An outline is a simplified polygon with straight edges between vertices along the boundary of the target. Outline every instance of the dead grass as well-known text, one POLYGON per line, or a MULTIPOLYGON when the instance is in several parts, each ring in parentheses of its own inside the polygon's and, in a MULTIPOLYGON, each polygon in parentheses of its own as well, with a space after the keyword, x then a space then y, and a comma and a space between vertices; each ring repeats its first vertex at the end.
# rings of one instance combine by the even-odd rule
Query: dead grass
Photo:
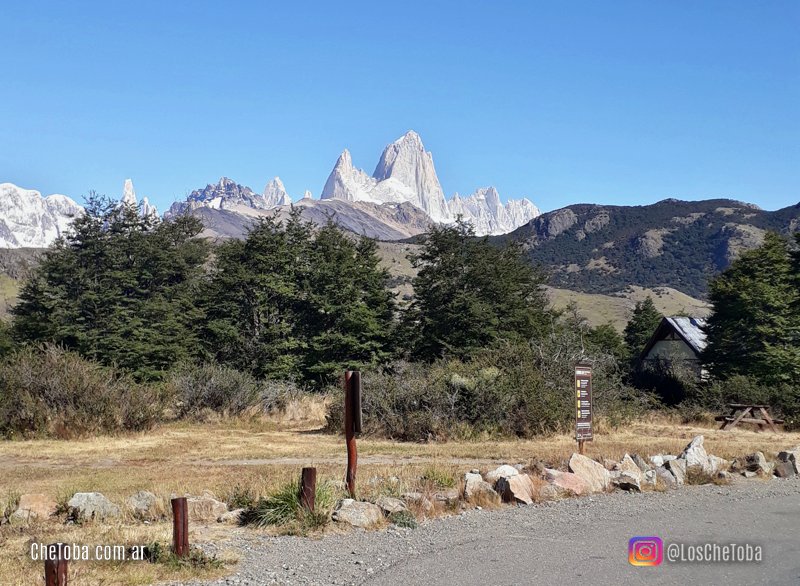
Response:
MULTIPOLYGON (((61 500, 78 491, 99 491, 120 505, 137 490, 148 490, 160 497, 167 512, 170 494, 199 494, 208 489, 225 501, 245 494, 254 499, 274 493, 288 480, 299 476, 302 466, 317 466, 319 482, 328 481, 341 484, 345 463, 344 438, 319 432, 319 411, 313 421, 302 419, 299 408, 292 414, 270 420, 239 420, 200 424, 181 423, 163 426, 149 433, 69 441, 43 440, 0 442, 0 506, 24 493, 44 493, 61 500)), ((435 505, 434 511, 414 511, 422 518, 456 512, 434 497, 437 492, 463 488, 463 473, 472 468, 488 469, 502 463, 545 462, 548 466, 564 468, 576 445, 571 436, 564 434, 532 440, 464 441, 424 444, 392 442, 367 438, 359 439, 358 497, 370 500, 382 495, 398 497, 409 491, 421 492, 435 505)), ((621 429, 607 431, 587 445, 587 455, 600 461, 604 458, 619 460, 625 452, 646 456, 661 453, 678 453, 695 435, 704 434, 707 452, 729 459, 759 450, 772 459, 778 451, 800 444, 800 433, 757 432, 744 429, 722 431, 704 425, 682 425, 676 420, 654 415, 621 429)), ((127 512, 116 525, 65 526, 61 519, 25 527, 0 526, 0 584, 32 584, 40 580, 41 564, 31 562, 27 553, 31 542, 75 542, 91 544, 144 544, 154 541, 170 542, 171 526, 167 520, 144 526, 127 512)), ((177 569, 158 564, 131 562, 120 565, 76 562, 70 584, 145 584, 166 580, 178 580, 197 575, 197 570, 177 569)), ((224 542, 237 532, 254 530, 215 525, 191 527, 192 541, 224 542)), ((211 577, 231 570, 203 570, 201 577, 211 577)), ((494 502, 475 503, 490 509, 494 502)), ((325 531, 339 531, 330 525, 325 531)))

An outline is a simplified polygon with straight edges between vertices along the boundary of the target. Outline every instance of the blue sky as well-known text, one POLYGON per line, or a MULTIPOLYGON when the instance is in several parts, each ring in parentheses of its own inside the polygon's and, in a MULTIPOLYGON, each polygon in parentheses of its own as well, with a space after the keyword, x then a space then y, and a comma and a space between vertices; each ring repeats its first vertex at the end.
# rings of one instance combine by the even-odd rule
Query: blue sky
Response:
POLYGON ((132 177, 138 193, 150 196, 161 208, 225 174, 259 192, 271 177, 280 175, 294 199, 310 188, 317 198, 341 149, 350 148, 356 165, 371 173, 384 146, 411 128, 419 132, 433 156, 445 193, 469 193, 479 186, 496 185, 503 198, 528 196, 545 211, 577 202, 644 204, 668 197, 691 199, 732 196, 774 210, 800 201, 800 2, 415 2, 137 2, 2 2, 3 41, 0 62, 4 88, 0 96, 0 179, 48 193, 63 192, 79 200, 91 189, 118 197, 125 177, 132 177))

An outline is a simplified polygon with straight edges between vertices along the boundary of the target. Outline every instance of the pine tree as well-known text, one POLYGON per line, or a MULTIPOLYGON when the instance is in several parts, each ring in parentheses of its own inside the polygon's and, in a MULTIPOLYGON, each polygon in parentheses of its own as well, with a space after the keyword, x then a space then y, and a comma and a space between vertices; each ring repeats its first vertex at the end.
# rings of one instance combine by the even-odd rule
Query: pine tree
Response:
POLYGON ((722 379, 738 374, 753 377, 763 383, 791 382, 800 379, 800 345, 798 337, 800 315, 797 310, 799 297, 797 257, 793 261, 788 241, 776 233, 768 233, 761 247, 744 253, 710 283, 710 300, 714 308, 706 327, 708 344, 703 359, 712 374, 722 379))
POLYGON ((662 320, 663 316, 656 308, 651 297, 647 296, 644 301, 637 302, 631 317, 626 326, 623 334, 628 354, 634 361, 638 360, 640 354, 662 320))
POLYGON ((539 336, 552 317, 542 287, 545 280, 544 273, 526 261, 519 247, 512 245, 502 248, 494 247, 486 238, 476 239, 472 227, 460 220, 454 226, 434 226, 423 240, 421 253, 410 256, 413 265, 420 270, 413 282, 415 297, 405 316, 405 330, 413 359, 432 360, 445 355, 466 356, 475 350, 488 346, 500 339, 527 340, 539 336))

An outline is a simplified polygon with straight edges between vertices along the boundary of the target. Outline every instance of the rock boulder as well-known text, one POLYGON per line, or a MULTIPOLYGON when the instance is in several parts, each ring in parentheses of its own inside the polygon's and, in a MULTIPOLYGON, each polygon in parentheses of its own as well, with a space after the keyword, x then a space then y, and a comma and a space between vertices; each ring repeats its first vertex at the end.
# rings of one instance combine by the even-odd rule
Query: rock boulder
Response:
POLYGON ((589 487, 592 492, 603 492, 609 488, 611 481, 611 476, 608 470, 604 466, 593 460, 585 456, 575 453, 573 453, 569 461, 569 467, 570 471, 583 479, 589 487))
POLYGON ((115 518, 120 516, 120 507, 108 500, 103 494, 96 492, 90 493, 76 493, 68 502, 69 518, 76 521, 104 520, 110 518, 115 518))
POLYGON ((344 499, 338 503, 332 515, 332 519, 336 522, 348 524, 355 527, 364 528, 369 528, 374 527, 381 523, 384 517, 383 513, 380 507, 372 503, 356 501, 352 499, 344 499))
POLYGON ((507 477, 501 477, 497 482, 496 487, 497 491, 502 497, 505 502, 528 504, 533 504, 535 493, 535 488, 531 479, 527 474, 518 474, 507 477))
POLYGON ((17 508, 9 517, 9 521, 14 522, 22 522, 41 521, 46 519, 53 515, 57 508, 57 504, 55 500, 43 494, 24 494, 20 496, 17 508))

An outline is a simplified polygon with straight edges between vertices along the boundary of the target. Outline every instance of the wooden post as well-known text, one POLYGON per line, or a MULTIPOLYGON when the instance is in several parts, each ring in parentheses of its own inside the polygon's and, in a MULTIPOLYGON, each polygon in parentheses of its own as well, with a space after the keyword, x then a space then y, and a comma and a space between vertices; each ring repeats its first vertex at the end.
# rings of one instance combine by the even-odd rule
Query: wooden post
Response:
POLYGON ((353 414, 353 429, 355 434, 359 434, 362 433, 363 422, 362 421, 362 396, 361 373, 360 371, 352 371, 351 374, 350 387, 351 397, 350 401, 353 414))
POLYGON ((173 515, 173 551, 177 558, 182 558, 189 554, 188 522, 188 514, 187 501, 186 497, 178 497, 171 500, 173 515))
POLYGON ((47 546, 47 555, 45 561, 45 582, 46 586, 67 586, 68 582, 68 561, 62 554, 64 544, 58 543, 56 544, 51 544, 47 546))
POLYGON ((580 455, 584 455, 585 451, 585 441, 583 440, 578 440, 578 450, 580 455))
POLYGON ((304 467, 301 473, 300 496, 300 503, 303 508, 313 513, 315 509, 316 474, 316 468, 310 467, 304 467))
POLYGON ((346 371, 344 376, 345 414, 344 422, 347 453, 347 468, 345 481, 348 492, 351 498, 355 498, 356 490, 357 452, 355 433, 352 394, 352 379, 353 371, 346 371))

